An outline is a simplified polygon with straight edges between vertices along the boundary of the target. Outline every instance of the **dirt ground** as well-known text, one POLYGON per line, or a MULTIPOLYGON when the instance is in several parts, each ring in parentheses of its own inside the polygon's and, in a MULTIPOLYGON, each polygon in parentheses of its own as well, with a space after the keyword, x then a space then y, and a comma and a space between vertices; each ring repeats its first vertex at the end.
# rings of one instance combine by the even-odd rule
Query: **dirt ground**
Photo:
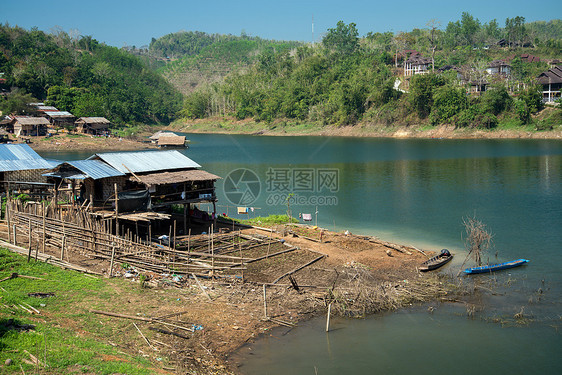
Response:
MULTIPOLYGON (((250 264, 244 272, 244 282, 236 279, 183 278, 179 283, 160 275, 144 273, 148 278, 146 290, 141 294, 133 293, 122 287, 118 287, 118 300, 108 302, 104 310, 129 315, 139 315, 157 317, 169 315, 178 324, 184 326, 194 324, 203 328, 192 333, 147 323, 136 322, 158 349, 158 356, 170 358, 165 367, 174 369, 169 373, 184 373, 197 369, 198 373, 236 373, 236 364, 229 361, 231 353, 275 327, 282 325, 290 326, 313 316, 325 313, 329 302, 337 300, 337 290, 353 290, 353 294, 357 294, 357 287, 372 289, 387 286, 393 290, 423 277, 416 268, 428 257, 411 248, 409 254, 372 242, 372 238, 323 231, 322 243, 292 234, 274 233, 252 228, 242 230, 242 235, 284 239, 285 244, 277 243, 270 248, 266 245, 252 250, 257 257, 260 251, 276 252, 291 245, 299 248, 294 251, 250 264), (323 255, 322 259, 291 275, 300 290, 296 291, 286 276, 274 285, 266 285, 267 315, 269 319, 265 319, 263 284, 271 283, 280 276, 323 255), (175 302, 155 305, 154 301, 163 296, 171 297, 175 302)), ((68 252, 70 262, 107 275, 109 270, 109 261, 73 252, 68 252)), ((114 343, 127 353, 150 353, 143 340, 114 343)), ((77 322, 67 321, 58 323, 71 329, 76 326, 77 322)), ((57 257, 59 250, 53 248, 46 251, 57 257)), ((100 316, 100 322, 109 321, 115 318, 100 316)), ((128 279, 134 283, 139 283, 139 276, 128 279)), ((333 307, 333 313, 348 314, 333 307)), ((116 272, 117 276, 124 277, 126 272, 116 272)), ((309 230, 311 238, 318 232, 309 230)))
POLYGON ((11 141, 14 143, 25 143, 25 139, 29 139, 31 147, 36 151, 69 151, 74 150, 98 152, 105 151, 127 151, 147 149, 155 149, 156 147, 150 143, 145 143, 135 140, 117 137, 97 137, 86 135, 78 135, 61 134, 48 137, 38 137, 16 138, 12 136, 11 141))

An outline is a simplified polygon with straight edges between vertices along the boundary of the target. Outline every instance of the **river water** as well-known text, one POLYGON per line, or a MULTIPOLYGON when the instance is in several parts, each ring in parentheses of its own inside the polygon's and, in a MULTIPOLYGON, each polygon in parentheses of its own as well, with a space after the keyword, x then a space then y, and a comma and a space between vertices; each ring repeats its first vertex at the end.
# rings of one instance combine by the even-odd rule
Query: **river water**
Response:
MULTIPOLYGON (((224 178, 217 183, 218 212, 241 218, 287 213, 286 195, 292 194, 290 208, 293 215, 311 214, 312 222, 328 229, 370 235, 427 250, 449 249, 457 256, 442 272, 456 274, 465 256, 462 217, 475 216, 488 225, 494 235, 494 248, 486 258, 492 262, 522 258, 531 259, 527 266, 496 274, 492 278, 497 286, 496 293, 480 297, 476 313, 468 316, 465 304, 431 304, 360 320, 336 319, 329 334, 324 333, 324 319, 308 321, 288 332, 282 329, 269 333, 252 345, 242 348, 237 356, 243 374, 399 374, 406 373, 441 374, 477 372, 487 374, 562 373, 562 325, 562 235, 562 142, 554 140, 410 140, 328 137, 301 137, 188 134, 192 146, 183 152, 208 171, 224 178), (255 209, 244 215, 235 214, 238 205, 255 209), (525 321, 512 318, 519 312, 523 313, 525 321)), ((67 160, 88 157, 87 153, 42 153, 43 156, 67 160)), ((477 276, 488 282, 491 276, 477 276)))

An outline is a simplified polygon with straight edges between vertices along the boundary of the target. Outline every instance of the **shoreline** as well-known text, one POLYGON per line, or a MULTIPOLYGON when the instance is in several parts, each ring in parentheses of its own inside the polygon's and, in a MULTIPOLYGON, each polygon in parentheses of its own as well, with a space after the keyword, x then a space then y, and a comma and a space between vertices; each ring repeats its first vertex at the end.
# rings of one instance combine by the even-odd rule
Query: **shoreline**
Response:
POLYGON ((553 130, 541 131, 532 130, 527 128, 515 129, 498 129, 488 130, 463 128, 458 130, 453 126, 444 125, 436 127, 413 126, 409 127, 389 127, 369 125, 339 126, 330 126, 322 127, 306 125, 283 126, 273 125, 244 121, 221 123, 214 121, 192 121, 194 122, 174 123, 164 128, 167 130, 188 133, 215 134, 236 134, 274 136, 324 136, 371 138, 420 139, 544 139, 553 139, 562 140, 562 125, 553 130))
MULTIPOLYGON (((163 342, 159 356, 168 358, 180 369, 196 368, 202 373, 215 373, 238 374, 239 349, 269 333, 271 329, 285 325, 296 327, 298 323, 326 314, 327 302, 332 303, 332 315, 361 318, 381 312, 394 311, 412 303, 421 303, 437 299, 448 298, 448 291, 441 283, 437 274, 420 275, 416 268, 431 254, 424 255, 413 248, 386 242, 373 237, 335 232, 325 230, 322 243, 312 237, 318 236, 318 230, 307 227, 305 231, 295 230, 287 232, 277 227, 271 232, 265 228, 241 228, 247 236, 259 236, 282 239, 298 249, 295 254, 296 259, 280 257, 268 264, 249 267, 246 282, 242 284, 202 278, 196 283, 186 278, 182 287, 163 286, 152 280, 141 301, 135 279, 119 288, 122 299, 133 301, 133 305, 118 305, 102 301, 96 302, 101 310, 118 312, 128 315, 158 316, 182 314, 182 318, 202 326, 204 330, 190 335, 189 340, 182 340, 168 334, 149 334, 148 339, 163 342), (268 284, 279 273, 283 273, 279 261, 287 262, 288 270, 320 254, 325 255, 322 260, 295 273, 294 277, 302 291, 292 289, 289 280, 285 279, 277 285, 268 284), (262 284, 267 285, 267 313, 269 318, 264 318, 262 284), (175 302, 156 306, 150 302, 151 298, 163 299, 163 295, 175 302), (179 348, 189 355, 185 357, 172 348, 179 348), (415 295, 421 287, 424 291, 423 295, 415 295), (311 284, 325 287, 306 287, 311 284), (271 273, 268 267, 272 267, 275 273, 271 273)), ((147 345, 137 337, 125 346, 118 346, 124 351, 133 354, 147 345)), ((103 272, 107 265, 98 264, 91 269, 103 272)), ((102 342, 118 340, 112 337, 100 338, 102 342)), ((56 256, 58 249, 51 249, 52 256, 56 256)), ((104 319, 103 324, 112 324, 110 319, 104 319)), ((109 285, 122 282, 108 280, 109 285)), ((152 366, 160 367, 157 361, 152 366)), ((83 319, 102 319, 92 317, 83 319)))

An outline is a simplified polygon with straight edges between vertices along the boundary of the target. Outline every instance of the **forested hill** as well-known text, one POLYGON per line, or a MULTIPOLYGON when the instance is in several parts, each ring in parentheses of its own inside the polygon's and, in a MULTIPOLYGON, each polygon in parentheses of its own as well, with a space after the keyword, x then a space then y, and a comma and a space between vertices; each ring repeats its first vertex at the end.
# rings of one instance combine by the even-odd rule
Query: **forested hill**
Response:
POLYGON ((280 41, 270 40, 244 35, 239 36, 215 34, 209 34, 197 31, 193 32, 182 31, 176 33, 168 34, 157 39, 153 38, 147 49, 129 49, 134 53, 142 56, 146 63, 154 68, 159 72, 182 93, 189 94, 200 86, 222 81, 229 73, 251 65, 257 61, 260 55, 273 52, 278 53, 285 53, 296 48, 303 43, 291 41, 280 41))
POLYGON ((9 88, 18 87, 2 101, 0 97, 0 108, 9 113, 22 101, 43 101, 60 109, 69 111, 76 116, 104 116, 116 124, 133 123, 166 123, 173 120, 181 106, 181 95, 159 74, 147 68, 139 58, 117 48, 100 44, 90 36, 73 38, 63 31, 51 35, 35 29, 27 31, 21 28, 7 25, 0 25, 0 72, 6 81, 2 86, 9 88))
MULTIPOLYGON (((320 43, 300 45, 290 51, 281 49, 268 49, 253 58, 251 66, 232 72, 215 84, 199 85, 186 96, 182 115, 187 118, 232 117, 239 120, 248 119, 270 123, 305 123, 346 125, 360 123, 372 123, 385 125, 440 124, 489 128, 504 124, 511 126, 527 125, 534 121, 533 115, 543 107, 536 77, 549 68, 549 62, 562 59, 562 24, 560 20, 526 23, 524 17, 507 18, 504 25, 494 19, 484 23, 465 11, 460 20, 443 25, 433 21, 425 28, 395 34, 391 32, 371 32, 360 38, 356 25, 340 22, 326 33, 320 43), (427 74, 404 77, 404 61, 413 55, 430 62, 427 74), (510 63, 511 70, 508 77, 501 74, 487 75, 486 69, 496 60, 510 63), (473 90, 481 91, 484 85, 490 90, 475 95, 467 94, 473 90)), ((176 76, 168 76, 173 82, 181 74, 197 75, 200 71, 200 65, 171 65, 176 71, 176 76)), ((200 57, 208 46, 188 61, 205 62, 200 57)))

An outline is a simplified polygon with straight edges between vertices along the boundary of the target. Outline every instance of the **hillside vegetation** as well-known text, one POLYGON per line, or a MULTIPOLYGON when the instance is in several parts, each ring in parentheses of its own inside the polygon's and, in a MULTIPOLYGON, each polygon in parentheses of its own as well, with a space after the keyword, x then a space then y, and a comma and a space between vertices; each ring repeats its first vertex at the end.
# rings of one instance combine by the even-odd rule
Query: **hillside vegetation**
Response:
POLYGON ((220 82, 230 73, 247 67, 255 63, 261 54, 270 52, 281 53, 287 52, 302 44, 298 42, 291 42, 267 40, 258 37, 209 34, 198 32, 179 32, 166 35, 158 39, 153 39, 148 49, 143 54, 146 61, 155 68, 184 95, 190 93, 200 86, 220 82), (167 61, 164 66, 162 61, 167 61))
MULTIPOLYGON (((386 125, 439 124, 451 124, 460 127, 473 127, 518 126, 533 123, 538 129, 561 123, 560 111, 555 111, 549 118, 533 119, 533 115, 543 108, 535 77, 549 67, 545 60, 562 57, 562 21, 526 23, 522 16, 506 20, 504 28, 495 20, 483 24, 468 13, 464 13, 459 21, 449 23, 443 30, 436 21, 428 23, 428 29, 415 29, 407 33, 370 33, 360 38, 355 24, 340 22, 325 35, 320 45, 299 45, 292 49, 267 49, 257 56, 248 68, 231 72, 222 80, 211 81, 204 85, 198 84, 186 97, 181 115, 188 119, 216 117, 253 120, 271 123, 282 121, 343 125, 362 123, 373 123, 386 125), (413 49, 434 61, 436 72, 404 79, 401 66, 405 58, 413 49), (485 75, 485 70, 492 60, 509 58, 513 70, 509 79, 485 75), (469 82, 485 80, 490 89, 481 95, 468 95, 469 82), (436 70, 447 65, 454 66, 466 76, 464 81, 459 80, 455 70, 441 73, 436 70), (541 57, 541 62, 526 63, 519 56, 526 53, 541 57)), ((194 72, 201 71, 193 64, 187 71, 194 72)), ((176 65, 176 78, 182 69, 183 65, 176 65)))
POLYGON ((62 110, 70 111, 76 116, 103 116, 115 123, 167 123, 174 119, 181 105, 181 95, 160 75, 150 70, 136 57, 119 49, 101 44, 90 36, 74 38, 61 31, 50 35, 36 29, 28 31, 18 27, 6 25, 0 25, 0 72, 4 73, 6 88, 19 87, 0 102, 0 109, 7 113, 24 111, 19 103, 33 101, 43 101, 62 110))
POLYGON ((245 35, 237 36, 183 31, 152 39, 149 46, 116 48, 100 44, 90 36, 72 36, 60 30, 47 34, 36 29, 28 30, 0 24, 0 73, 5 81, 0 88, 9 92, 0 98, 0 110, 7 113, 28 111, 27 102, 42 101, 79 116, 105 116, 117 125, 136 123, 167 123, 176 119, 248 120, 271 124, 308 124, 312 126, 368 124, 400 126, 449 124, 458 127, 514 127, 525 126, 547 129, 562 122, 559 110, 536 116, 543 106, 536 82, 536 76, 548 68, 547 60, 562 59, 562 21, 556 20, 525 23, 524 17, 507 18, 503 23, 495 20, 483 23, 465 11, 458 21, 443 25, 432 19, 426 28, 397 33, 370 32, 360 38, 355 24, 339 23, 325 34, 320 44, 266 40, 245 35), (431 61, 435 72, 404 79, 403 63, 415 50, 431 61), (485 74, 490 61, 507 58, 512 68, 508 79, 485 74), (480 95, 467 94, 473 82, 486 82, 488 90, 480 95), (527 62, 520 56, 526 53, 539 57, 541 62, 527 62), (438 68, 454 68, 442 72, 438 68))

